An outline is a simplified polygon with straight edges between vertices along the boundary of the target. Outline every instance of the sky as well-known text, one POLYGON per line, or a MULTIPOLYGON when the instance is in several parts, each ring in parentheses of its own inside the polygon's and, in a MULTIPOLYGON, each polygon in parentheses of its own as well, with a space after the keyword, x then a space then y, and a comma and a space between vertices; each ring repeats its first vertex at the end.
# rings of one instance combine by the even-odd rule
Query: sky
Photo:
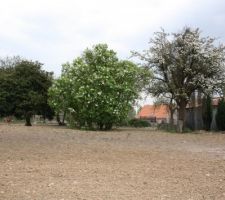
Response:
MULTIPOLYGON (((154 32, 158 31, 163 27, 167 33, 178 32, 185 26, 190 26, 194 28, 200 28, 204 36, 210 36, 218 38, 218 42, 225 43, 225 0, 37 0, 0 0, 0 57, 10 56, 14 56, 18 55, 29 60, 38 61, 44 64, 42 68, 48 71, 53 71, 56 77, 60 76, 61 70, 61 65, 66 62, 70 62, 77 57, 87 48, 99 43, 107 43, 110 48, 117 52, 120 59, 129 59, 131 55, 131 51, 141 51, 148 48, 148 43, 154 32)), ((144 103, 153 101, 149 98, 142 101, 144 103)))
MULTIPOLYGON (((49 71, 53 71, 56 77, 60 76, 61 70, 61 65, 66 62, 70 62, 77 57, 81 55, 82 51, 99 43, 107 43, 110 48, 117 52, 120 59, 129 59, 131 55, 131 51, 141 51, 148 48, 148 43, 154 32, 159 31, 161 27, 167 32, 178 32, 185 26, 189 26, 195 28, 200 28, 204 36, 216 37, 220 43, 225 43, 225 0, 37 0, 0 0, 0 57, 13 56, 18 55, 27 59, 43 63, 43 69, 49 71)), ((139 103, 144 104, 152 101, 151 96, 139 103)))
POLYGON ((37 0, 0 0, 0 57, 19 55, 24 58, 38 61, 44 64, 43 68, 48 71, 53 71, 55 76, 59 76, 61 72, 61 65, 66 62, 70 62, 82 53, 87 47, 91 48, 94 44, 103 43, 107 43, 109 47, 117 52, 120 59, 129 59, 132 50, 141 51, 148 48, 148 43, 154 32, 159 31, 161 27, 167 32, 176 32, 181 30, 184 26, 199 27, 203 34, 215 37, 221 42, 225 42, 225 0, 37 0))

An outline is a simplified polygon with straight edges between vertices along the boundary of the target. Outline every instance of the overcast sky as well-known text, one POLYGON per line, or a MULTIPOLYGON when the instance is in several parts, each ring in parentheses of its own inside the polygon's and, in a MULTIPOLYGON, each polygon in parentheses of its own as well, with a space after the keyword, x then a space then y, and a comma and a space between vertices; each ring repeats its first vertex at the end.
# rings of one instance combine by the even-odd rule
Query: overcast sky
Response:
POLYGON ((225 43, 225 0, 76 0, 1 0, 0 13, 0 57, 6 56, 19 55, 25 58, 39 61, 44 63, 44 70, 52 71, 58 76, 61 71, 61 64, 72 60, 81 54, 84 49, 98 43, 107 43, 109 47, 115 50, 120 58, 125 59, 129 57, 131 49, 140 51, 147 48, 149 39, 152 37, 153 32, 157 31, 162 27, 168 32, 176 32, 182 29, 183 26, 199 27, 205 35, 216 37, 221 41, 225 43))

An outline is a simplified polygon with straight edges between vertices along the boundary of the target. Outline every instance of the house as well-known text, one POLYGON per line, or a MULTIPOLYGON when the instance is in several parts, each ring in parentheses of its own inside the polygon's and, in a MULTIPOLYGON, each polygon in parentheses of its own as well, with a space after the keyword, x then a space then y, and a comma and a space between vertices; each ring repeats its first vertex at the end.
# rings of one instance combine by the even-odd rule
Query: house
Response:
MULTIPOLYGON (((185 126, 193 130, 199 130, 203 129, 202 108, 202 104, 203 94, 197 91, 192 94, 192 95, 189 102, 186 107, 185 118, 185 126)), ((147 120, 151 122, 155 122, 160 123, 164 122, 165 123, 169 123, 170 119, 170 113, 169 109, 167 105, 144 105, 139 112, 136 117, 138 118, 147 120)), ((212 104, 213 110, 212 116, 211 130, 216 130, 217 128, 216 123, 216 119, 217 108, 220 98, 215 96, 212 100, 212 104)), ((174 124, 178 123, 177 122, 177 112, 175 112, 174 115, 174 124)))
POLYGON ((147 105, 143 106, 137 115, 136 118, 143 119, 147 120, 151 122, 164 123, 169 123, 170 115, 169 109, 167 105, 147 105))

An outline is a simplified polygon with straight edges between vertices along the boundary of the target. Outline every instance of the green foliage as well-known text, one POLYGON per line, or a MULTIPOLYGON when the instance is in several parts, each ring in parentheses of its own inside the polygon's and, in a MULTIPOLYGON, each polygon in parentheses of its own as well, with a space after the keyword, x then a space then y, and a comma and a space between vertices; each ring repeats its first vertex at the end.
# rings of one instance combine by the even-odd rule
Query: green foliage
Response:
MULTIPOLYGON (((61 77, 61 78, 54 80, 52 86, 50 87, 48 92, 49 96, 48 102, 52 109, 53 108, 55 110, 58 124, 61 125, 65 125, 64 120, 68 111, 71 101, 71 95, 70 90, 71 92, 72 85, 65 77, 61 77), (63 119, 60 119, 59 115, 62 114, 63 114, 63 119)), ((72 124, 72 120, 70 115, 69 120, 72 124)), ((71 112, 71 109, 70 110, 71 112)))
POLYGON ((205 99, 205 97, 203 98, 202 107, 202 116, 204 127, 205 130, 208 131, 210 130, 212 119, 212 101, 210 96, 208 94, 205 99))
POLYGON ((136 128, 141 127, 150 127, 150 123, 148 121, 141 119, 132 119, 130 120, 129 121, 129 125, 136 128))
POLYGON ((49 91, 51 105, 59 111, 64 111, 69 112, 70 120, 79 127, 87 126, 92 129, 96 127, 99 129, 111 129, 113 124, 121 122, 128 114, 134 101, 138 97, 138 93, 141 86, 137 82, 143 72, 143 69, 139 68, 131 62, 127 61, 120 61, 113 50, 109 50, 107 44, 99 44, 90 49, 86 49, 83 53, 81 57, 76 58, 72 63, 67 63, 63 65, 62 75, 52 86, 49 91))
POLYGON ((47 102, 48 94, 48 89, 52 83, 52 73, 47 72, 41 69, 42 65, 41 63, 19 59, 18 57, 14 57, 11 61, 9 57, 5 60, 1 60, 0 73, 0 114, 2 117, 10 115, 13 115, 19 118, 24 118, 27 112, 31 112, 35 114, 40 114, 51 119, 53 115, 53 111, 50 107, 47 102))
POLYGON ((220 100, 218 104, 217 112, 216 117, 216 121, 218 130, 223 131, 225 131, 225 103, 224 98, 220 100))

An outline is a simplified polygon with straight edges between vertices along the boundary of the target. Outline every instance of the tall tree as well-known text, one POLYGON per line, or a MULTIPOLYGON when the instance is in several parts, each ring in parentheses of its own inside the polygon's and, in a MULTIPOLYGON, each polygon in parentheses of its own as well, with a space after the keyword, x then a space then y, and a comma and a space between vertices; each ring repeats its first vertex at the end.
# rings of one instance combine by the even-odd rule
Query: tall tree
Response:
MULTIPOLYGON (((15 113, 19 110, 23 111, 24 114, 25 112, 26 119, 29 118, 31 112, 34 113, 40 114, 44 116, 44 118, 49 115, 49 110, 51 113, 51 109, 50 109, 47 101, 48 97, 48 88, 51 86, 52 82, 52 73, 47 72, 41 69, 42 65, 42 64, 38 62, 28 61, 22 61, 15 66, 14 77, 15 77, 16 85, 15 91, 17 96, 15 113)), ((27 125, 29 124, 31 123, 27 123, 27 125)))
POLYGON ((134 55, 139 57, 143 61, 145 66, 153 70, 154 76, 149 87, 150 92, 153 90, 156 94, 165 93, 171 94, 174 98, 178 107, 178 131, 181 132, 183 131, 185 116, 185 109, 192 93, 196 90, 201 90, 203 91, 211 89, 224 80, 224 71, 225 49, 223 45, 215 45, 215 39, 208 37, 202 37, 199 29, 193 29, 186 26, 181 32, 170 34, 167 33, 163 30, 154 34, 154 36, 150 41, 150 48, 142 53, 134 52, 134 55))

